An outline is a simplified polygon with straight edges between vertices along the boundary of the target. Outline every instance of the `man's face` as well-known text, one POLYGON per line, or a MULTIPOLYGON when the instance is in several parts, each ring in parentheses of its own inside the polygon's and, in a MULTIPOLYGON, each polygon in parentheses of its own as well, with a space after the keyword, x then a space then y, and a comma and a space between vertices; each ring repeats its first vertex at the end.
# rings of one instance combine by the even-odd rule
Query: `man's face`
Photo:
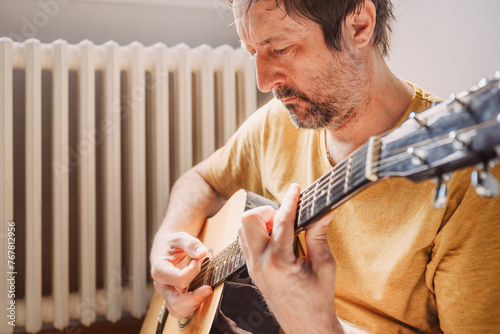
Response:
POLYGON ((296 126, 311 129, 329 128, 334 129, 340 127, 348 121, 356 118, 357 111, 367 104, 370 94, 369 85, 371 76, 366 73, 364 60, 356 59, 347 48, 341 52, 332 51, 326 47, 320 26, 308 20, 297 21, 285 15, 284 11, 277 7, 274 1, 260 0, 251 6, 250 10, 246 13, 247 1, 235 0, 233 4, 233 11, 237 30, 244 48, 254 55, 256 64, 257 82, 259 89, 264 92, 272 91, 275 96, 283 102, 296 126))

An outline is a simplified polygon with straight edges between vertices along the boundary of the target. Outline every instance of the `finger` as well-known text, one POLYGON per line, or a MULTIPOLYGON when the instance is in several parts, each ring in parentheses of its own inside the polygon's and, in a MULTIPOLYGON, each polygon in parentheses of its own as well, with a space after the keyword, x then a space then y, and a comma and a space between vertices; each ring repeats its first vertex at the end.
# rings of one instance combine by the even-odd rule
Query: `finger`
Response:
POLYGON ((169 248, 165 253, 164 258, 153 262, 152 267, 152 278, 159 283, 164 284, 172 285, 181 289, 187 287, 189 283, 197 276, 200 271, 202 261, 204 257, 208 252, 205 246, 197 239, 186 233, 180 232, 182 233, 176 233, 169 241, 169 248), (193 258, 189 264, 183 268, 177 268, 176 266, 180 261, 180 256, 181 252, 184 256, 189 255, 193 258))
POLYGON ((213 291, 208 285, 205 285, 192 292, 182 293, 177 289, 175 287, 163 285, 159 285, 155 283, 155 288, 163 297, 166 303, 167 308, 169 312, 174 318, 181 319, 189 316, 197 310, 203 301, 211 295, 213 291))
POLYGON ((153 271, 152 269, 152 276, 155 282, 162 284, 171 285, 176 287, 182 289, 186 288, 193 279, 199 274, 201 267, 202 260, 192 260, 187 267, 181 269, 176 267, 171 263, 165 260, 158 263, 156 263, 153 271))
POLYGON ((306 230, 305 239, 308 255, 313 271, 320 273, 323 275, 331 274, 335 272, 335 261, 330 249, 327 236, 328 228, 330 222, 333 216, 333 212, 330 213, 321 218, 319 221, 313 224, 306 230))
POLYGON ((178 232, 175 237, 171 239, 171 247, 175 249, 179 248, 185 252, 189 256, 194 259, 200 259, 206 256, 208 250, 204 244, 198 239, 193 237, 187 233, 183 232, 178 232))
POLYGON ((270 239, 268 229, 268 227, 272 222, 276 212, 271 206, 265 206, 264 207, 260 207, 244 212, 241 218, 241 224, 238 233, 241 247, 248 263, 259 256, 266 248, 270 239))
POLYGON ((277 213, 274 219, 273 229, 271 237, 273 248, 273 252, 277 252, 282 256, 287 256, 289 261, 295 261, 295 256, 293 250, 294 234, 295 236, 294 224, 297 211, 297 207, 300 196, 300 187, 296 184, 292 184, 289 188, 277 213))

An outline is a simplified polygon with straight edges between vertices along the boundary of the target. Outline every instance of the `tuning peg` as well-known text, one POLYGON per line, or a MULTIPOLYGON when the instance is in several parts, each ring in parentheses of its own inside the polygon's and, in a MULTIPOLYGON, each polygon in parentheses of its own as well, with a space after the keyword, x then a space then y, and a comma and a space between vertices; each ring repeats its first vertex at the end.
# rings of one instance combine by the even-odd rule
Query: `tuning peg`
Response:
POLYGON ((500 191, 500 186, 498 180, 488 171, 487 164, 484 164, 482 169, 478 170, 474 170, 471 174, 471 186, 475 187, 476 191, 480 196, 489 197, 495 197, 499 195, 500 191))
POLYGON ((471 143, 471 139, 468 137, 462 135, 458 135, 455 131, 451 131, 449 135, 449 137, 452 141, 453 142, 453 146, 456 150, 465 151, 469 148, 471 143))
POLYGON ((449 98, 452 102, 453 106, 453 110, 458 113, 461 113, 465 111, 469 111, 469 106, 466 102, 462 101, 462 98, 469 92, 463 92, 457 95, 455 94, 451 94, 449 98))
POLYGON ((411 112, 408 117, 413 120, 417 122, 418 123, 420 127, 425 127, 427 123, 427 120, 419 116, 418 116, 416 112, 411 112))
POLYGON ((487 85, 488 81, 488 79, 487 78, 483 78, 478 82, 478 86, 481 88, 485 87, 487 85))
POLYGON ((414 149, 413 147, 409 147, 407 150, 407 155, 408 153, 411 157, 411 162, 415 165, 420 166, 425 164, 427 160, 427 154, 425 151, 419 150, 414 149))
POLYGON ((447 185, 443 182, 443 178, 439 176, 438 181, 438 185, 436 189, 436 193, 434 203, 434 208, 439 209, 444 208, 448 200, 447 191, 447 185))

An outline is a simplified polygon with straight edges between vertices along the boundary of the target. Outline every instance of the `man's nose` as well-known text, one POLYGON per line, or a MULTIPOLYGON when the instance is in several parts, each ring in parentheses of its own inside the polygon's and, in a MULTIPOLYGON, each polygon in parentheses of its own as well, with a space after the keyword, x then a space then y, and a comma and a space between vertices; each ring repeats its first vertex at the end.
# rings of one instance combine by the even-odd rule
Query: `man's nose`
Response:
POLYGON ((270 91, 278 87, 279 85, 284 84, 286 80, 286 76, 280 63, 279 59, 271 56, 263 55, 257 53, 255 59, 257 83, 259 90, 265 93, 270 91))

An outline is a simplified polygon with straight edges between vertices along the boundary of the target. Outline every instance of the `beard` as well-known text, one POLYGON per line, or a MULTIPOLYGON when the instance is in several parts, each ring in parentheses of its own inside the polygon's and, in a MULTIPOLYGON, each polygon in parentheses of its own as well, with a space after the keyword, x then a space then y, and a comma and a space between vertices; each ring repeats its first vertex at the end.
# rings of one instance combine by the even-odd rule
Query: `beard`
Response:
POLYGON ((341 51, 332 54, 332 59, 323 72, 314 73, 307 78, 308 82, 314 83, 311 94, 286 85, 279 87, 272 92, 277 99, 284 99, 295 98, 295 100, 284 104, 289 113, 292 123, 299 128, 316 130, 323 129, 338 129, 350 122, 357 119, 370 101, 370 91, 372 75, 365 70, 366 66, 362 60, 356 59, 352 53, 341 51))

